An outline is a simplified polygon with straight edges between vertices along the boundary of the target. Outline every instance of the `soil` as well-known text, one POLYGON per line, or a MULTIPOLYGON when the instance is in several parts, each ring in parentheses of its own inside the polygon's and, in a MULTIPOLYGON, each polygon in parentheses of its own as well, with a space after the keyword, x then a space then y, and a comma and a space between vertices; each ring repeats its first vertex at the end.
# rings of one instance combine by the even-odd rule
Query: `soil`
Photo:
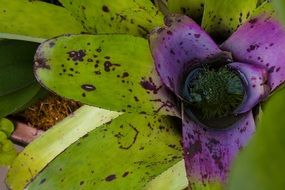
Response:
POLYGON ((16 120, 26 123, 35 128, 43 130, 47 130, 79 108, 81 105, 79 102, 68 100, 53 94, 51 94, 39 102, 23 111, 15 115, 16 120))

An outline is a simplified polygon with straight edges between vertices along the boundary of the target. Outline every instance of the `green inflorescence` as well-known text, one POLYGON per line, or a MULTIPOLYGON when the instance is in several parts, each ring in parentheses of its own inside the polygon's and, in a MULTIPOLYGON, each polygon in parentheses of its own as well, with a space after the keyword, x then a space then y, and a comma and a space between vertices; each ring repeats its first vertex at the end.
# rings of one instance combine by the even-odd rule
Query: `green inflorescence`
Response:
POLYGON ((225 117, 229 115, 242 103, 244 95, 243 83, 241 79, 238 74, 232 71, 225 67, 218 69, 212 69, 205 67, 207 68, 202 68, 196 73, 194 78, 187 84, 187 89, 188 93, 187 100, 190 105, 191 109, 198 114, 200 118, 204 119, 208 119, 225 117))

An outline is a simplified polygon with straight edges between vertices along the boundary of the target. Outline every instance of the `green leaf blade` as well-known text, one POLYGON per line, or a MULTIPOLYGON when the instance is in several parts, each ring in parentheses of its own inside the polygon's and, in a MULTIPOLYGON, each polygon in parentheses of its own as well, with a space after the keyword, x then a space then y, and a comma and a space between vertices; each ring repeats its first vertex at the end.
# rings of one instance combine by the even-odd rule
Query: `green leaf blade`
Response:
MULTIPOLYGON (((19 0, 0 0, 1 7, 0 8, 0 33, 7 33, 7 35, 11 34, 15 34, 22 35, 25 40, 25 36, 37 38, 41 38, 45 39, 60 35, 69 33, 74 34, 78 34, 84 31, 83 27, 72 17, 68 11, 61 7, 42 2, 37 1, 19 0)), ((1 35, 1 37, 5 37, 5 35, 1 35)))
POLYGON ((149 48, 148 41, 142 38, 125 35, 73 35, 69 36, 64 36, 50 40, 42 44, 37 51, 35 58, 35 73, 38 80, 42 85, 62 96, 79 101, 86 104, 101 107, 110 110, 125 112, 139 112, 158 113, 166 114, 170 112, 169 100, 164 90, 161 82, 155 70, 153 60, 149 48))
POLYGON ((168 117, 156 117, 134 114, 124 114, 111 122, 90 132, 89 135, 81 139, 70 147, 49 164, 47 168, 29 185, 28 190, 39 189, 44 190, 53 188, 65 190, 76 189, 142 189, 155 177, 182 159, 182 152, 180 144, 180 135, 176 128, 177 123, 168 117))
POLYGON ((71 115, 61 122, 46 132, 39 138, 34 141, 22 151, 12 164, 10 169, 8 173, 6 181, 8 186, 13 190, 24 189, 33 178, 52 160, 69 146, 87 133, 94 129, 111 120, 119 116, 120 113, 99 109, 95 107, 83 106, 71 115))
POLYGON ((33 72, 33 60, 34 54, 39 44, 38 43, 34 43, 15 40, 1 40, 0 43, 0 96, 2 96, 16 91, 28 86, 29 85, 36 81, 35 80, 33 72))
POLYGON ((72 13, 74 17, 84 25, 88 32, 95 34, 119 34, 117 33, 131 34, 137 36, 145 36, 155 27, 163 25, 163 16, 154 6, 149 0, 122 0, 118 1, 112 0, 102 0, 98 1, 88 0, 80 0, 76 1, 70 0, 60 0, 61 3, 72 13))
POLYGON ((186 176, 185 165, 184 160, 182 160, 164 172, 148 183, 145 189, 143 190, 180 190, 184 189, 188 187, 188 180, 186 176))
POLYGON ((198 23, 201 23, 203 14, 205 0, 168 0, 167 2, 167 6, 172 13, 177 13, 184 14, 190 17, 198 23))
POLYGON ((218 0, 214 1, 210 0, 205 0, 204 14, 202 22, 202 27, 214 38, 221 42, 231 35, 235 30, 249 18, 251 14, 255 9, 257 5, 257 0, 234 0, 230 1, 218 0))
POLYGON ((277 13, 277 14, 283 23, 284 25, 285 21, 285 15, 284 11, 285 7, 285 1, 281 0, 273 0, 272 3, 273 4, 275 9, 277 13))
POLYGON ((24 88, 9 94, 2 96, 0 96, 0 118, 16 112, 20 110, 25 105, 38 93, 41 88, 41 87, 38 83, 34 82, 32 84, 24 88))

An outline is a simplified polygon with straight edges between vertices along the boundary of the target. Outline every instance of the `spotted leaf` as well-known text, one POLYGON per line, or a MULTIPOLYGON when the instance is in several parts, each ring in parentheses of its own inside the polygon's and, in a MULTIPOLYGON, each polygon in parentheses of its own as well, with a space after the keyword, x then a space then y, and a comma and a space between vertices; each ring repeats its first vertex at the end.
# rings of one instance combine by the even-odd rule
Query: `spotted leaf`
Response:
POLYGON ((202 27, 213 37, 219 41, 223 41, 243 23, 249 18, 252 12, 256 8, 257 0, 234 0, 230 1, 220 0, 212 1, 214 0, 205 0, 204 14, 202 22, 202 27))
POLYGON ((204 0, 168 0, 167 5, 169 9, 172 13, 177 13, 184 14, 190 17, 197 22, 200 23, 203 15, 204 5, 204 0))
POLYGON ((42 41, 42 38, 49 38, 63 34, 70 33, 74 34, 78 34, 84 31, 80 23, 77 22, 70 14, 67 10, 61 7, 37 1, 19 0, 0 0, 1 7, 0 8, 0 38, 9 38, 24 39, 30 41, 42 41))
POLYGON ((35 58, 35 72, 39 82, 44 86, 62 96, 77 100, 83 103, 100 107, 115 111, 149 113, 160 113, 164 114, 169 113, 174 104, 166 97, 165 89, 156 73, 147 40, 142 38, 124 35, 74 35, 72 36, 64 36, 47 41, 41 45, 37 51, 35 58))
POLYGON ((197 123, 190 120, 186 116, 183 122, 183 138, 184 156, 190 189, 196 190, 207 189, 223 189, 222 187, 226 184, 230 168, 233 160, 241 149, 246 145, 255 130, 255 124, 253 116, 251 112, 248 112, 237 122, 227 129, 223 130, 212 130, 204 127, 197 123))
POLYGON ((48 165, 36 178, 27 189, 31 190, 36 189, 46 190, 55 189, 67 190, 74 189, 114 189, 118 190, 133 189, 142 189, 154 178, 181 160, 182 155, 179 132, 176 127, 181 124, 174 121, 168 116, 164 117, 150 116, 147 117, 139 114, 123 114, 109 123, 94 130, 71 146, 48 165))
POLYGON ((260 6, 264 3, 266 2, 270 2, 272 0, 258 0, 258 1, 257 5, 260 6))
POLYGON ((163 22, 163 18, 161 14, 154 6, 149 0, 122 0, 118 1, 112 0, 101 0, 97 1, 91 0, 79 0, 75 1, 71 0, 59 0, 73 15, 78 20, 84 25, 88 32, 95 34, 100 33, 98 34, 124 33, 131 34, 139 36, 144 36, 150 32, 153 28, 162 24, 163 22))
POLYGON ((236 60, 238 61, 260 66, 266 68, 269 76, 268 80, 268 84, 271 88, 271 92, 272 91, 279 87, 285 80, 285 68, 284 66, 285 60, 283 59, 285 54, 283 50, 283 47, 285 43, 285 30, 282 23, 270 9, 271 6, 266 6, 258 12, 262 13, 261 14, 252 18, 244 24, 223 44, 221 48, 232 53, 236 60))
POLYGON ((120 114, 116 112, 112 112, 88 106, 83 106, 75 112, 64 120, 56 125, 51 129, 46 132, 39 138, 35 140, 30 144, 20 153, 11 166, 7 176, 6 182, 10 189, 23 189, 46 165, 69 146, 90 131, 119 116, 120 114))

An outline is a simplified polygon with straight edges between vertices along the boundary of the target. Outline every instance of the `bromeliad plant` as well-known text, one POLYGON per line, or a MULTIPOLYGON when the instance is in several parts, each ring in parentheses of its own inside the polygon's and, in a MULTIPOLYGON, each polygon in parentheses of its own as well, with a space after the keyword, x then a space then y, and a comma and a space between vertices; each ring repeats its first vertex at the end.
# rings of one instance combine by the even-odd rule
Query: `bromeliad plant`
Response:
MULTIPOLYGON (((62 96, 88 104, 124 113, 119 117, 91 132, 72 145, 47 166, 28 187, 28 189, 133 189, 154 188, 150 181, 181 160, 182 156, 179 140, 179 126, 182 126, 183 149, 189 189, 218 189, 225 185, 232 162, 237 154, 246 144, 255 130, 255 122, 252 110, 273 91, 285 80, 282 48, 285 40, 285 31, 275 16, 271 8, 271 4, 266 2, 256 9, 258 0, 238 1, 168 1, 166 6, 161 0, 157 3, 166 15, 163 25, 163 16, 149 0, 135 1, 119 1, 60 0, 65 8, 48 6, 37 2, 1 0, 10 11, 3 8, 2 17, 25 13, 16 13, 14 8, 37 11, 40 6, 49 7, 54 11, 70 11, 74 17, 75 31, 66 29, 65 35, 53 38, 42 43, 36 52, 34 70, 37 79, 46 88, 62 96), (168 11, 181 12, 188 15, 173 14, 168 11), (88 34, 73 35, 79 32, 88 34), (77 20, 83 25, 75 24, 77 20), (194 18, 201 26, 190 18, 194 18)), ((53 37, 47 31, 43 31, 26 22, 16 31, 10 23, 4 22, 1 32, 12 33, 24 35, 5 35, 28 40, 53 37), (29 31, 32 26, 37 31, 29 31)), ((9 173, 8 183, 12 189, 22 188, 31 181, 16 180, 17 171, 24 167, 33 177, 45 166, 33 169, 17 160, 9 173)), ((21 159, 34 160, 33 156, 23 153, 21 159)), ((164 183, 159 180, 153 183, 164 183)), ((39 23, 40 27, 48 27, 39 23)))

